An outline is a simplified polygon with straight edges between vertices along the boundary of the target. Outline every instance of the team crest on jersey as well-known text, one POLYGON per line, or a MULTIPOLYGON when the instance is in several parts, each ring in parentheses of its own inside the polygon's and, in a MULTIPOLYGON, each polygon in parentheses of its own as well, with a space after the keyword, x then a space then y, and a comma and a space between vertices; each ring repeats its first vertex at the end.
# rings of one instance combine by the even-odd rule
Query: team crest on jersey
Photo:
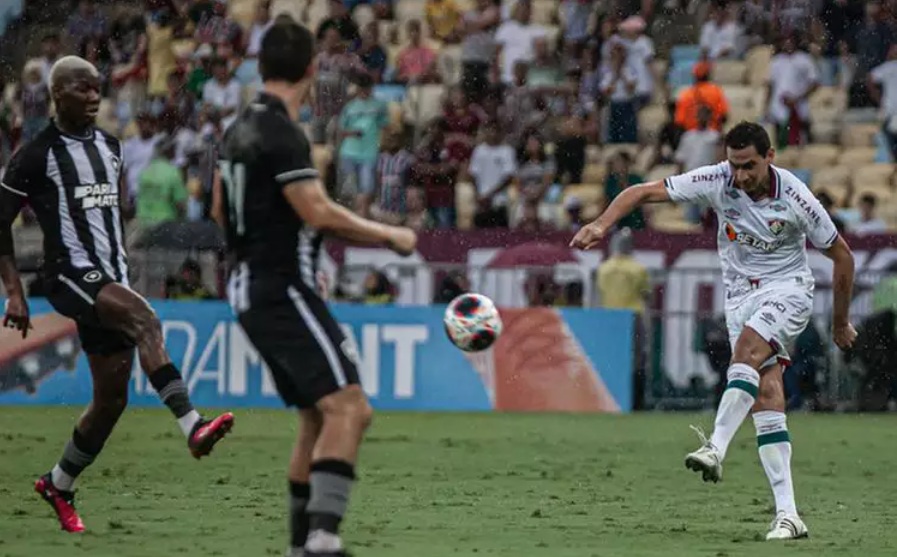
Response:
POLYGON ((118 156, 114 155, 110 155, 110 160, 112 167, 115 172, 119 172, 121 165, 121 160, 118 156))
POLYGON ((770 209, 773 211, 778 212, 786 212, 787 208, 784 204, 780 203, 774 203, 770 205, 770 209))
POLYGON ((733 220, 737 220, 741 215, 741 213, 735 209, 731 208, 729 208, 724 210, 724 215, 728 218, 733 220))
POLYGON ((772 233, 777 236, 785 229, 785 221, 777 219, 773 219, 768 221, 769 228, 772 233))
POLYGON ((728 197, 732 199, 739 199, 739 193, 737 189, 733 188, 728 188, 725 193, 728 197))
POLYGON ((95 270, 91 270, 83 276, 83 280, 88 283, 95 283, 99 281, 102 277, 102 275, 99 271, 95 270))

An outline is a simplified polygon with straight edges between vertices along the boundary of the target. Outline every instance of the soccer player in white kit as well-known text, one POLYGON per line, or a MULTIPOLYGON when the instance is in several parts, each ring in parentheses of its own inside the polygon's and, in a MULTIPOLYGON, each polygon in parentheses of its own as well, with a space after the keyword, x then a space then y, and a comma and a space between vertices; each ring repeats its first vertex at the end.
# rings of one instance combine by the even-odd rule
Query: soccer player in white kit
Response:
POLYGON ((742 121, 724 137, 728 161, 658 181, 628 188, 612 202, 605 212, 577 233, 570 245, 584 250, 595 246, 622 217, 643 204, 668 201, 698 203, 711 206, 718 216, 718 248, 726 294, 725 312, 733 354, 727 374, 728 385, 720 402, 710 440, 697 428, 703 446, 685 457, 686 467, 701 472, 705 481, 718 482, 722 476, 722 464, 731 440, 749 412, 753 414, 760 458, 775 497, 776 513, 766 540, 804 538, 809 534, 797 511, 791 474, 791 443, 786 424, 783 367, 790 362, 788 348, 805 328, 811 316, 814 282, 807 260, 806 239, 833 261, 833 340, 840 349, 849 349, 857 335, 848 318, 854 275, 854 261, 850 249, 808 187, 788 171, 773 165, 774 151, 762 125, 742 121))

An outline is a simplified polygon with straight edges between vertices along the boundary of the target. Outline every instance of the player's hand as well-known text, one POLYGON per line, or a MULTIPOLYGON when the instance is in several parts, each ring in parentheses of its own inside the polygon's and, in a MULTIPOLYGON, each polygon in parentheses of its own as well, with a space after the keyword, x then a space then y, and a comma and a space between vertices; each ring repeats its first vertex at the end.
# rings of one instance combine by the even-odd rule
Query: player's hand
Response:
POLYGON ((3 322, 4 327, 18 330, 22 332, 22 338, 26 337, 29 329, 31 328, 29 310, 27 302, 22 294, 8 298, 5 304, 5 314, 3 322))
POLYGON ((848 323, 844 325, 836 326, 833 329, 833 339, 835 344, 842 350, 847 350, 851 348, 857 337, 857 332, 852 324, 848 323))
POLYGON ((401 227, 395 227, 388 243, 389 248, 398 254, 404 256, 408 256, 415 252, 418 238, 416 232, 409 228, 401 227))
POLYGON ((582 227, 576 234, 569 245, 574 248, 585 250, 590 249, 598 244, 605 235, 606 231, 596 223, 592 222, 582 227))

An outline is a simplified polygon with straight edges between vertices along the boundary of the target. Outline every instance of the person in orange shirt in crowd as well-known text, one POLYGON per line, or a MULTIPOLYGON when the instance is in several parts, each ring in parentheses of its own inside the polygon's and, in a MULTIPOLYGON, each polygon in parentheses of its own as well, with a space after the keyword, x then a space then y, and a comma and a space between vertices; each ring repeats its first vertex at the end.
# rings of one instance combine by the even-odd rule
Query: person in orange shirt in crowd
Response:
POLYGON ((693 71, 696 81, 694 85, 682 91, 676 104, 675 123, 687 131, 698 128, 698 110, 703 106, 707 107, 711 113, 709 127, 720 132, 728 116, 728 105, 722 88, 710 81, 711 63, 704 61, 696 63, 693 71))

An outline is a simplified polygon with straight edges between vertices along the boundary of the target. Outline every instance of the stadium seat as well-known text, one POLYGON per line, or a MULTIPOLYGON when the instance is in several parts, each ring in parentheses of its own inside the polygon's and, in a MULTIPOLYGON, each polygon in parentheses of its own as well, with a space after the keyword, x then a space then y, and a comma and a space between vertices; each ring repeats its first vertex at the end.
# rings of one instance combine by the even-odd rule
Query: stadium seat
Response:
POLYGON ((675 175, 678 171, 678 167, 675 165, 656 165, 645 174, 644 178, 646 182, 650 182, 663 180, 670 176, 675 175))
POLYGON ((639 138, 642 143, 654 143, 660 130, 666 122, 668 112, 665 106, 661 105, 650 105, 642 109, 638 114, 638 128, 639 138))
POLYGON ((798 161, 801 150, 793 148, 785 149, 784 150, 776 151, 774 162, 775 165, 783 168, 790 169, 799 167, 798 161))
POLYGON ((733 60, 720 60, 713 63, 712 77, 712 81, 720 85, 741 85, 745 83, 745 79, 747 72, 747 65, 745 62, 733 60))
POLYGON ((843 166, 854 167, 862 166, 872 164, 876 162, 875 160, 877 151, 876 147, 854 147, 843 150, 838 159, 838 164, 843 166))
POLYGON ((639 144, 610 144, 605 146, 601 153, 601 164, 607 164, 611 158, 621 151, 627 151, 634 160, 637 155, 639 150, 639 144))
POLYGON ((579 184, 573 184, 569 185, 564 188, 564 199, 573 196, 577 197, 583 204, 598 203, 604 200, 604 188, 603 183, 583 183, 579 184))
POLYGON ((681 205, 676 205, 668 203, 656 205, 653 209, 650 217, 651 227, 657 231, 669 233, 691 233, 700 232, 701 228, 699 224, 689 223, 685 217, 685 207, 681 205))
POLYGON ((544 26, 551 26, 558 24, 558 3, 553 0, 535 0, 532 4, 532 22, 544 26))
POLYGON ((847 103, 846 93, 838 87, 824 87, 820 87, 810 96, 809 101, 811 113, 815 110, 822 108, 835 108, 839 110, 845 110, 847 103))
POLYGON ((674 45, 670 52, 670 61, 673 66, 684 65, 692 65, 700 59, 701 55, 701 47, 698 45, 674 45))
POLYGON ((403 105, 403 109, 406 122, 418 125, 424 125, 442 113, 442 102, 445 89, 444 85, 419 85, 407 88, 406 96, 403 105))
POLYGON ((839 146, 823 144, 810 144, 802 148, 798 157, 797 166, 800 168, 806 168, 813 169, 826 166, 834 165, 838 157, 840 151, 839 146))
POLYGON ((895 171, 895 164, 871 164, 858 167, 852 171, 853 184, 856 191, 863 187, 876 187, 880 185, 886 185, 890 188, 895 171))
POLYGON ((854 190, 853 201, 855 204, 863 195, 871 195, 875 197, 877 202, 882 205, 890 205, 895 198, 893 191, 891 188, 890 184, 869 184, 862 186, 855 186, 854 190))
POLYGON ((835 192, 842 192, 846 190, 851 181, 851 168, 843 166, 820 167, 813 172, 810 184, 813 190, 816 191, 823 189, 829 190, 835 192))
POLYGON ((810 184, 812 176, 812 172, 808 169, 798 168, 790 169, 790 172, 801 181, 806 184, 810 184))
POLYGON ((841 145, 845 147, 868 147, 874 149, 876 135, 881 130, 881 126, 876 123, 871 124, 844 124, 841 133, 841 145))
POLYGON ((603 183, 606 177, 606 165, 599 163, 587 163, 584 169, 582 178, 585 182, 592 183, 603 183))
POLYGON ((767 83, 769 76, 769 67, 773 53, 773 46, 761 45, 753 48, 745 55, 745 62, 747 66, 747 74, 748 84, 755 86, 762 86, 767 83))
POLYGON ((245 29, 251 27, 255 14, 256 9, 258 4, 258 0, 231 0, 228 3, 228 15, 245 29))
POLYGON ((694 63, 682 63, 680 64, 671 66, 668 73, 667 82, 670 89, 677 92, 677 97, 679 91, 684 88, 690 86, 694 83, 693 67, 694 63))
POLYGON ((418 19, 425 22, 425 2, 418 0, 397 0, 394 7, 394 12, 396 20, 402 24, 403 24, 412 19, 418 19))
POLYGON ((640 148, 635 155, 633 167, 633 171, 641 175, 646 174, 651 168, 652 164, 656 158, 656 147, 653 143, 640 148))
POLYGON ((601 158, 601 148, 596 145, 586 145, 586 163, 600 163, 602 159, 601 158))

